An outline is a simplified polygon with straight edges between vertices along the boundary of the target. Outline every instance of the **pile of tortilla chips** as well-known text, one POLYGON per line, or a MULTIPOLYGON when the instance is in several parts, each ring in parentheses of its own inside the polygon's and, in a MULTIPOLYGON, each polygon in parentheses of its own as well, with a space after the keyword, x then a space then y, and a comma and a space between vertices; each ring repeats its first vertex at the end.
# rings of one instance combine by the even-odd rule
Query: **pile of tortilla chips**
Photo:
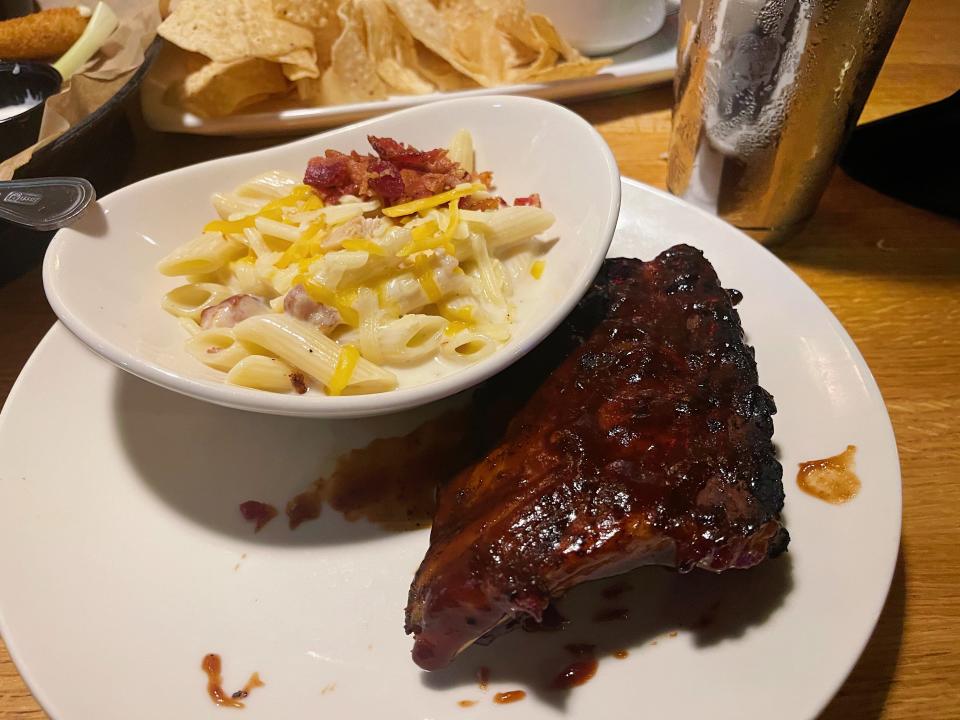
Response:
POLYGON ((268 98, 294 97, 305 104, 337 104, 375 100, 398 94, 414 94, 573 78, 595 74, 610 60, 585 58, 564 40, 545 16, 528 13, 523 0, 181 0, 159 28, 159 34, 185 52, 186 76, 170 90, 179 102, 192 111, 207 117, 223 116, 268 98))

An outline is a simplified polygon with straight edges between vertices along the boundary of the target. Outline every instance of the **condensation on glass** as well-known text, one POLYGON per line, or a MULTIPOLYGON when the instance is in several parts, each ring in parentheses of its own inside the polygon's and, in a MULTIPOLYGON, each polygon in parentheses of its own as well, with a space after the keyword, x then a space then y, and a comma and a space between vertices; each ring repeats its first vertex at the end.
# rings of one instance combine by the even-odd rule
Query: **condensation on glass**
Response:
POLYGON ((673 193, 709 209, 764 242, 776 241, 795 231, 812 215, 842 146, 853 129, 908 4, 908 0, 682 0, 674 113, 669 155, 668 186, 673 193))

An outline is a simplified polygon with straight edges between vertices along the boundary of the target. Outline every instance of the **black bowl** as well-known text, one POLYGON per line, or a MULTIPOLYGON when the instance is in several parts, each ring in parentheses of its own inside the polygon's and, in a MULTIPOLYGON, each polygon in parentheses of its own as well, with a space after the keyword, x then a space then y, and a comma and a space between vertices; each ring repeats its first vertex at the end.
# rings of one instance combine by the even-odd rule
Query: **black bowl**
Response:
POLYGON ((35 143, 39 135, 45 100, 59 91, 63 80, 58 71, 51 66, 43 63, 18 61, 0 61, 0 108, 26 103, 30 98, 37 98, 38 102, 29 109, 0 121, 0 158, 6 158, 16 154, 35 143))

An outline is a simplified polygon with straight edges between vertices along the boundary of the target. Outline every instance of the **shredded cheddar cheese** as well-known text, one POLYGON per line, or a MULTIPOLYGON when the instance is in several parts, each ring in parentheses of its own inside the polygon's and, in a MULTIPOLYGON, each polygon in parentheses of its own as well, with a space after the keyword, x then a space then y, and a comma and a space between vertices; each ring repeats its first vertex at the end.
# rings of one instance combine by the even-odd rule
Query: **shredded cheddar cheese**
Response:
POLYGON ((469 327, 468 323, 454 320, 448 322, 444 330, 444 334, 447 336, 453 336, 469 327))
POLYGON ((424 293, 430 302, 437 303, 442 297, 442 293, 435 279, 432 266, 428 258, 422 255, 418 255, 415 259, 414 267, 417 274, 417 280, 424 293))
POLYGON ((433 220, 418 226, 411 231, 411 240, 402 247, 397 253, 397 257, 406 257, 417 252, 436 249, 441 247, 450 254, 455 254, 455 249, 452 243, 440 232, 437 223, 433 220))
POLYGON ((283 221, 283 209, 303 203, 303 210, 315 210, 323 207, 323 202, 309 186, 302 184, 296 184, 288 195, 267 203, 257 212, 232 221, 228 220, 217 220, 207 223, 204 227, 204 232, 242 233, 244 229, 254 227, 256 218, 260 217, 281 222, 283 221))
POLYGON ((324 286, 317 283, 301 274, 294 279, 293 284, 302 284, 311 298, 316 302, 335 308, 340 314, 343 321, 354 328, 359 325, 359 314, 353 307, 353 303, 356 298, 357 290, 335 292, 324 286))
POLYGON ((448 303, 438 303, 438 310, 441 316, 450 321, 459 322, 466 324, 472 324, 474 321, 474 308, 470 305, 465 305, 455 308, 450 307, 448 303))
POLYGON ((382 210, 383 215, 393 218, 408 215, 442 205, 486 188, 481 184, 472 184, 470 185, 462 185, 446 192, 386 208, 382 210))
POLYGON ((449 204, 449 217, 447 226, 443 233, 443 238, 449 245, 451 249, 447 251, 453 254, 453 252, 451 240, 460 220, 459 205, 459 198, 452 200, 449 204))
POLYGON ((352 251, 361 251, 366 252, 371 255, 382 256, 386 255, 384 248, 369 239, 357 237, 344 240, 341 245, 344 249, 352 251))
POLYGON ((340 395, 349 383, 360 356, 360 351, 354 345, 345 345, 340 351, 330 383, 327 389, 330 395, 340 395))

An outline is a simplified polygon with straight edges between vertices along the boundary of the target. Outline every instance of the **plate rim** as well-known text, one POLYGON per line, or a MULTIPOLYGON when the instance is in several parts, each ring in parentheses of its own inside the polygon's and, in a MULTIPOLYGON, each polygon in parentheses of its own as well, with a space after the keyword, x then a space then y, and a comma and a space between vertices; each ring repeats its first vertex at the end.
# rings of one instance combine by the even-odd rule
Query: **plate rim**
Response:
MULTIPOLYGON (((846 672, 837 674, 834 681, 815 705, 811 720, 819 715, 833 699, 859 661, 867 644, 875 632, 879 618, 888 597, 899 557, 902 534, 903 493, 902 470, 896 438, 884 398, 873 374, 856 344, 824 301, 787 265, 768 249, 744 236, 760 255, 766 255, 785 270, 823 309, 839 339, 850 352, 852 361, 867 371, 864 376, 869 394, 879 401, 880 421, 878 430, 882 431, 883 441, 896 461, 892 468, 897 512, 891 520, 896 526, 895 543, 890 543, 896 550, 888 561, 884 591, 875 595, 863 636, 858 643, 850 643, 847 647, 849 657, 846 672)), ((12 637, 0 603, 0 633, 20 677, 35 699, 52 720, 65 720, 65 716, 58 712, 47 693, 22 663, 18 643, 12 637)), ((59 333, 72 334, 62 322, 56 321, 44 335, 31 354, 18 375, 0 411, 0 435, 2 435, 20 395, 24 390, 27 373, 39 360, 40 356, 59 333)), ((715 221, 720 221, 715 216, 664 191, 633 179, 622 177, 621 184, 656 195, 662 199, 685 207, 715 221)), ((80 343, 77 348, 85 347, 80 343)))

